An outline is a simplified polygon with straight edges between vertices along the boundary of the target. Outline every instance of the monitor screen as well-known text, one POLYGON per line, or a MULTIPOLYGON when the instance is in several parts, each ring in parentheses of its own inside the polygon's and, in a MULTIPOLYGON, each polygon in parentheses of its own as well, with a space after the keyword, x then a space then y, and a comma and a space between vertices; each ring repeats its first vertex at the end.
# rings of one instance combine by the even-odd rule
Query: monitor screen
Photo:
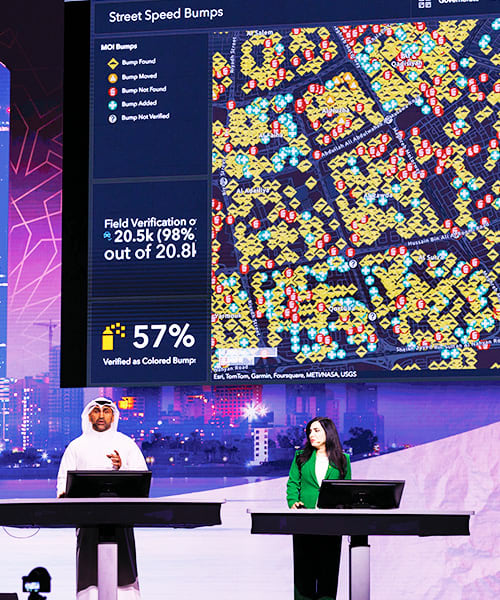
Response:
POLYGON ((498 129, 500 18, 493 1, 353 0, 349 3, 255 0, 250 12, 245 4, 221 0, 215 9, 169 2, 91 0, 86 20, 69 14, 86 2, 68 2, 66 62, 72 65, 65 90, 62 385, 244 384, 458 377, 497 377, 500 366, 500 301, 497 264, 500 198, 498 129), (84 43, 72 33, 72 25, 77 33, 85 29, 87 52, 81 65, 75 62, 84 43))
POLYGON ((318 502, 318 508, 351 509, 391 509, 399 507, 400 502, 405 482, 401 481, 350 480, 322 480, 318 502))
POLYGON ((68 471, 67 478, 66 493, 66 497, 75 498, 118 497, 139 498, 149 496, 149 492, 151 480, 151 471, 68 471))

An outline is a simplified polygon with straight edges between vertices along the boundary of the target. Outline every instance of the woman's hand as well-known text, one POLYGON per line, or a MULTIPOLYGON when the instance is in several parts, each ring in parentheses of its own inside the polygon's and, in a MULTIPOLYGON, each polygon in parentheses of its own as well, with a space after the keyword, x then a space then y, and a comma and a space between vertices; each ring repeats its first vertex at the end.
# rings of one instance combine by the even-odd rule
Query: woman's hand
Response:
POLYGON ((293 509, 304 508, 304 503, 299 501, 297 502, 296 502, 290 507, 293 509))

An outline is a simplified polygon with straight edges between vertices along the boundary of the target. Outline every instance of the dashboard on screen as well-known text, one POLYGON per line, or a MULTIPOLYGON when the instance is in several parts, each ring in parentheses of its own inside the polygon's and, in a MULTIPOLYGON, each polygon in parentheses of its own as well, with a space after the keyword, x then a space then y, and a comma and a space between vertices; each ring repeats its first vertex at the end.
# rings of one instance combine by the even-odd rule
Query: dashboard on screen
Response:
POLYGON ((325 2, 256 0, 249 5, 229 1, 178 3, 166 0, 94 1, 67 3, 66 47, 62 379, 64 385, 148 385, 178 383, 273 383, 400 378, 497 376, 500 365, 499 225, 500 189, 500 10, 495 0, 430 0, 325 2))

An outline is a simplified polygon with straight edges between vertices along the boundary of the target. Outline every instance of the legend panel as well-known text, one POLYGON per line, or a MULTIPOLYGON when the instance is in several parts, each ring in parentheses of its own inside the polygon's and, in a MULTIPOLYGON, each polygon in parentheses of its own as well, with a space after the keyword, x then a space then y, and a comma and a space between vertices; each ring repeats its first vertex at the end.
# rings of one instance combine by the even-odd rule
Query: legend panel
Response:
POLYGON ((207 113, 208 94, 207 77, 208 53, 206 36, 175 36, 131 37, 116 43, 108 39, 95 41, 94 52, 95 60, 93 173, 94 179, 171 176, 189 176, 207 173, 207 146, 208 142, 207 113))

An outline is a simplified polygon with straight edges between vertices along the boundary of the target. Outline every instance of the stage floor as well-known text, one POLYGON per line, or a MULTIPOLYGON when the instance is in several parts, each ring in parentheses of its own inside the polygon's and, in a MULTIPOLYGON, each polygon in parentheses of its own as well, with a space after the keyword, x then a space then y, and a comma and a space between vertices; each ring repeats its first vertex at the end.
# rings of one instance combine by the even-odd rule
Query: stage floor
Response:
MULTIPOLYGON (((499 501, 500 497, 498 440, 500 436, 500 422, 492 425, 402 451, 353 463, 353 476, 359 479, 407 479, 401 507, 411 510, 472 510, 476 513, 471 520, 471 536, 417 538, 401 536, 371 536, 371 580, 372 600, 496 600, 500 593, 498 562, 500 551, 499 501)), ((195 600, 292 600, 292 548, 289 536, 251 535, 248 510, 272 510, 284 508, 286 477, 231 487, 168 497, 207 500, 228 500, 222 508, 222 526, 195 529, 136 529, 139 574, 143 600, 195 600)), ((48 600, 72 600, 75 587, 75 535, 73 530, 21 530, 0 528, 0 593, 17 591, 21 599, 21 577, 37 566, 46 567, 54 580, 48 600)), ((341 567, 338 600, 348 600, 347 542, 345 538, 341 567)))

